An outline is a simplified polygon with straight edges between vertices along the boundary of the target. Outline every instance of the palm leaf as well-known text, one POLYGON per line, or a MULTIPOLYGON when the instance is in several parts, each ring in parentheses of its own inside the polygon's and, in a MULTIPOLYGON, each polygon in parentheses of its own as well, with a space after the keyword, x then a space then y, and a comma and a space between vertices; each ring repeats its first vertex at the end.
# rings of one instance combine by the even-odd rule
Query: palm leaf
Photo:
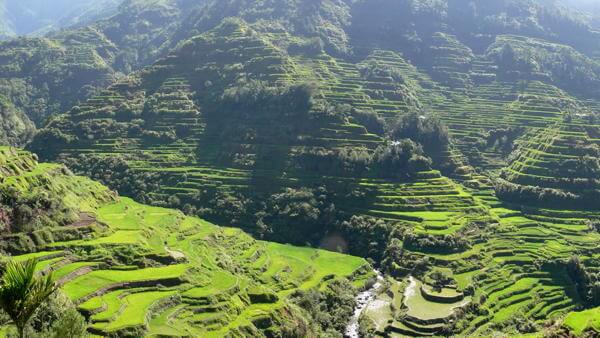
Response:
POLYGON ((37 261, 33 259, 22 262, 11 261, 7 266, 5 271, 0 281, 0 306, 10 317, 19 329, 23 328, 27 322, 38 308, 55 290, 55 284, 53 281, 51 273, 43 276, 37 276, 35 269, 37 261))

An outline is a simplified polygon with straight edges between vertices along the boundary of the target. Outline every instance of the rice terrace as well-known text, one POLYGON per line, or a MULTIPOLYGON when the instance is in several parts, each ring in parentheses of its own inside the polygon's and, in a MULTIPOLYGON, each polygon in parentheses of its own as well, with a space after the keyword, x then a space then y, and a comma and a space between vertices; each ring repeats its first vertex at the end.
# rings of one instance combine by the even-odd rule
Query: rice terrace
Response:
POLYGON ((600 337, 600 5, 591 0, 263 0, 0 0, 0 337, 600 337))

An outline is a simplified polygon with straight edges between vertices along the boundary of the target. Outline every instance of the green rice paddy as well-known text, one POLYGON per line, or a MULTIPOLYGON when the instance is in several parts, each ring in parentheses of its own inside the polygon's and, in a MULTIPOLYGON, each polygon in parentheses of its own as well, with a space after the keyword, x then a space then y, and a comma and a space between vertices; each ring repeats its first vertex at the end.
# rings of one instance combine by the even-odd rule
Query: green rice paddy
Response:
MULTIPOLYGON (((83 238, 48 243, 37 252, 9 258, 19 260, 35 258, 39 259, 38 270, 52 270, 63 291, 90 320, 89 331, 96 335, 121 334, 135 329, 147 336, 170 334, 197 336, 212 336, 235 335, 248 329, 256 330, 255 321, 269 317, 274 324, 279 312, 291 305, 286 298, 295 290, 322 287, 332 279, 349 277, 357 287, 362 287, 371 274, 356 272, 368 264, 364 259, 326 251, 258 241, 238 229, 219 227, 198 218, 184 216, 180 211, 146 206, 127 198, 115 198, 107 201, 97 200, 95 204, 86 199, 79 199, 80 206, 91 214, 92 220, 88 225, 72 225, 96 230, 83 238)), ((29 158, 23 171, 35 171, 37 176, 52 175, 53 166, 44 166, 38 171, 36 161, 29 158)), ((24 159, 28 154, 6 149, 7 161, 24 159)), ((89 187, 97 186, 75 176, 56 177, 68 185, 72 179, 89 187)))

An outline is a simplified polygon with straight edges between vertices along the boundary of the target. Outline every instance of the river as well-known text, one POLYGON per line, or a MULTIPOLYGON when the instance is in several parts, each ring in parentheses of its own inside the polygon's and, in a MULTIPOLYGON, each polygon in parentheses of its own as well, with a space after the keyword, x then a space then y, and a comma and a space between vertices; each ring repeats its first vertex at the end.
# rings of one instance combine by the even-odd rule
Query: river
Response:
POLYGON ((375 270, 374 271, 377 275, 377 280, 375 284, 370 288, 360 293, 356 297, 356 306, 352 317, 349 323, 346 327, 344 336, 350 338, 360 338, 359 331, 360 328, 359 323, 359 319, 364 310, 374 301, 378 291, 381 287, 384 279, 382 274, 379 271, 375 270))

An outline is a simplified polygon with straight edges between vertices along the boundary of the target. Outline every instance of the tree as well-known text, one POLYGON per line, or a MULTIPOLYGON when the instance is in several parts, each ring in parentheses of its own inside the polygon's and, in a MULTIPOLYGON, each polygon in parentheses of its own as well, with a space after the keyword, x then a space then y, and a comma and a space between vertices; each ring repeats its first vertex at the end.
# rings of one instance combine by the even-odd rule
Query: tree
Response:
POLYGON ((30 320, 26 330, 33 333, 35 337, 54 338, 62 338, 66 337, 73 338, 80 338, 87 337, 87 323, 84 317, 78 312, 76 307, 68 297, 64 293, 58 290, 50 296, 48 300, 41 305, 30 320))
POLYGON ((409 139, 420 144, 428 155, 433 156, 438 156, 448 149, 450 142, 449 130, 441 121, 438 117, 429 115, 423 115, 417 112, 412 112, 399 118, 393 126, 390 132, 390 137, 394 140, 409 139))
POLYGON ((499 65, 502 69, 505 73, 506 72, 514 67, 515 63, 517 62, 516 55, 516 54, 512 46, 508 43, 506 43, 502 48, 499 61, 499 65))
POLYGON ((51 273, 43 276, 36 275, 35 268, 37 264, 37 260, 33 259, 22 262, 11 261, 7 266, 5 271, 0 281, 0 306, 9 316, 17 328, 20 337, 24 337, 24 330, 29 320, 38 308, 56 289, 51 273))
POLYGON ((431 170, 431 166, 432 162, 430 158, 426 157, 420 144, 414 142, 408 139, 403 139, 386 145, 379 146, 375 151, 373 157, 372 165, 378 175, 385 178, 392 178, 409 179, 413 177, 417 172, 431 170))

